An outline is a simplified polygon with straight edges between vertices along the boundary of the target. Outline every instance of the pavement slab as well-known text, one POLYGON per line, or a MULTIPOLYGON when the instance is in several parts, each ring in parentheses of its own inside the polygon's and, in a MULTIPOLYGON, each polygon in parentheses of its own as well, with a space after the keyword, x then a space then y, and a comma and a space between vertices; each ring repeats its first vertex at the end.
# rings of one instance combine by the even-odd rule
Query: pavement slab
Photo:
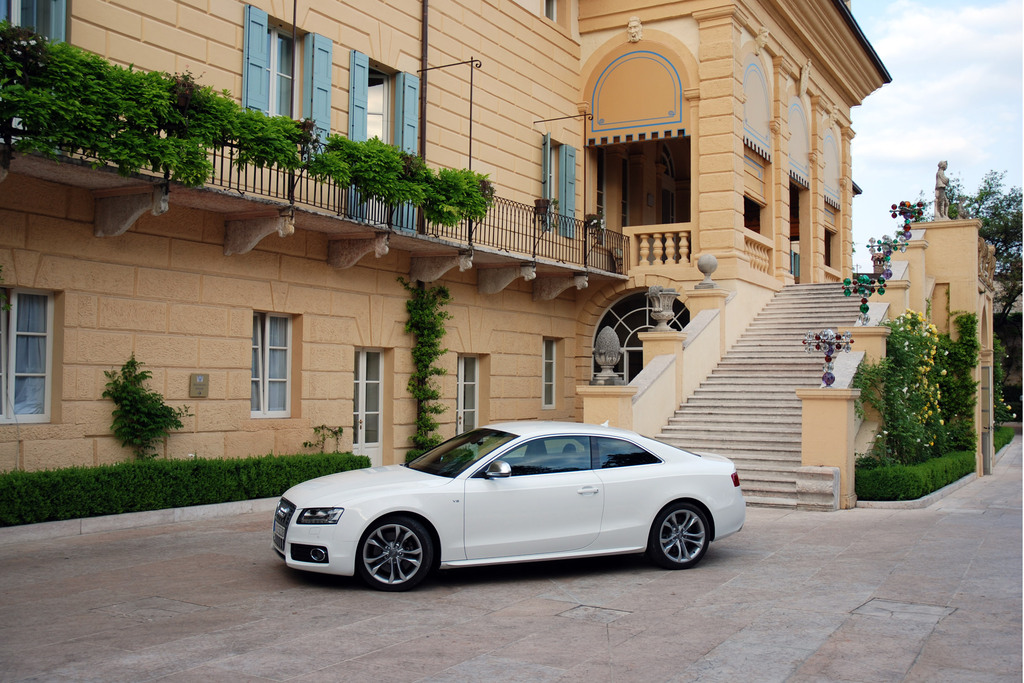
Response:
POLYGON ((219 515, 148 516, 103 522, 0 529, 0 681, 127 681, 262 683, 270 681, 507 682, 823 682, 1020 682, 1022 675, 1022 522, 1021 436, 1000 453, 992 475, 971 481, 925 507, 914 509, 860 508, 829 513, 750 508, 743 532, 713 544, 701 565, 689 571, 665 572, 638 556, 443 571, 410 593, 390 594, 367 590, 357 579, 300 573, 284 567, 269 545, 272 510, 267 504, 221 509, 219 515))

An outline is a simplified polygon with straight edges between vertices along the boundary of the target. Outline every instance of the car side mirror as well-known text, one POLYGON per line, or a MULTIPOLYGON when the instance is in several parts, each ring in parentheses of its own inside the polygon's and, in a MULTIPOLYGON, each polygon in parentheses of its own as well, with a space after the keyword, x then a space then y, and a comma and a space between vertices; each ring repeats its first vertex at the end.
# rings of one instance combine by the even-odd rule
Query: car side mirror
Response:
POLYGON ((496 478, 506 478, 511 476, 511 466, 506 462, 502 460, 495 460, 489 464, 485 472, 485 477, 489 479, 496 478))

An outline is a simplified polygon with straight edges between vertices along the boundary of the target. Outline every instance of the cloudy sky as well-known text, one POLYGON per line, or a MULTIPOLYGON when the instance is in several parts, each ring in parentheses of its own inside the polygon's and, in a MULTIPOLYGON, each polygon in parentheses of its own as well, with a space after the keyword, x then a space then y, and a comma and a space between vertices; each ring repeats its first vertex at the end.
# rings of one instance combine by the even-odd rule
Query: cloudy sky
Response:
POLYGON ((852 12, 892 77, 892 82, 868 97, 852 114, 855 136, 852 146, 854 180, 864 192, 854 199, 855 265, 867 266, 867 239, 893 233, 896 222, 885 212, 893 202, 916 199, 922 190, 931 201, 938 161, 948 160, 947 176, 959 178, 967 191, 975 191, 987 170, 1006 171, 1005 186, 1022 186, 1022 100, 1022 21, 1022 1, 1016 0, 852 0, 852 12))

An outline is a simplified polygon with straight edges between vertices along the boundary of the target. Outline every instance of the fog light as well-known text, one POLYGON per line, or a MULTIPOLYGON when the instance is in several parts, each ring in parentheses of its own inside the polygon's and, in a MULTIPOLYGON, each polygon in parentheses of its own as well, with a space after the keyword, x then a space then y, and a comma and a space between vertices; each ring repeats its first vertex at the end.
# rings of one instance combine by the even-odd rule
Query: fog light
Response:
POLYGON ((322 562, 326 559, 327 553, 323 548, 319 547, 315 547, 310 550, 309 556, 312 561, 317 562, 322 562))
POLYGON ((315 546, 293 543, 290 546, 291 559, 300 562, 325 564, 329 562, 329 557, 327 548, 322 546, 315 546))

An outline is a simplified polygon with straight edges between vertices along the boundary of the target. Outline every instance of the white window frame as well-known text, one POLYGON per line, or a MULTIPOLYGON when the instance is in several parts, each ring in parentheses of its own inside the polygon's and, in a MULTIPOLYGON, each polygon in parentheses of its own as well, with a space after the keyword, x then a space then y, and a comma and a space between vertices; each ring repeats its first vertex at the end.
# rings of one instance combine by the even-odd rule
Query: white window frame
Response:
POLYGON ((460 433, 474 429, 479 426, 479 398, 480 366, 479 357, 472 355, 460 355, 458 359, 457 382, 457 389, 456 432, 460 433), (467 367, 472 367, 473 380, 467 380, 467 367), (466 396, 471 398, 471 406, 467 406, 466 396))
POLYGON ((554 22, 558 22, 558 0, 544 0, 543 10, 545 17, 554 22))
POLYGON ((251 402, 251 418, 290 418, 291 396, 292 333, 293 328, 291 316, 287 315, 253 311, 253 337, 252 350, 259 359, 260 366, 258 375, 253 373, 250 381, 255 386, 259 402, 259 409, 254 409, 251 402), (272 347, 268 344, 270 323, 272 319, 284 319, 287 326, 285 347, 272 347), (271 382, 285 384, 285 406, 283 410, 268 410, 268 388, 271 382), (270 350, 282 350, 286 351, 285 378, 269 378, 270 350))
POLYGON ((292 117, 296 107, 296 85, 297 81, 295 73, 282 72, 281 56, 280 52, 281 40, 290 43, 294 58, 289 60, 285 66, 294 72, 300 65, 295 43, 292 39, 292 35, 270 25, 267 34, 269 61, 268 69, 269 75, 269 107, 271 117, 276 115, 292 117), (289 111, 279 111, 279 80, 283 77, 291 81, 291 97, 289 103, 289 111), (297 68, 292 69, 293 65, 297 68))
POLYGON ((0 310, 0 390, 3 394, 0 404, 0 424, 46 423, 50 421, 50 409, 52 398, 53 354, 53 325, 54 313, 53 296, 51 292, 21 289, 0 289, 6 297, 10 308, 5 311, 0 310), (15 387, 18 377, 31 376, 39 376, 41 373, 18 373, 17 336, 45 336, 45 368, 42 374, 44 380, 43 413, 15 413, 15 387), (17 331, 16 326, 20 298, 26 295, 46 297, 45 331, 41 333, 17 331))
POLYGON ((543 342, 542 390, 541 409, 554 409, 557 404, 557 339, 545 338, 543 342))
POLYGON ((394 116, 392 98, 393 76, 371 67, 368 74, 367 83, 368 100, 367 105, 367 140, 377 136, 382 142, 391 143, 393 136, 393 126, 394 116), (377 132, 371 125, 371 120, 379 120, 381 128, 377 132), (380 102, 375 102, 375 92, 381 92, 380 102), (383 81, 378 85, 371 84, 373 80, 383 81))

